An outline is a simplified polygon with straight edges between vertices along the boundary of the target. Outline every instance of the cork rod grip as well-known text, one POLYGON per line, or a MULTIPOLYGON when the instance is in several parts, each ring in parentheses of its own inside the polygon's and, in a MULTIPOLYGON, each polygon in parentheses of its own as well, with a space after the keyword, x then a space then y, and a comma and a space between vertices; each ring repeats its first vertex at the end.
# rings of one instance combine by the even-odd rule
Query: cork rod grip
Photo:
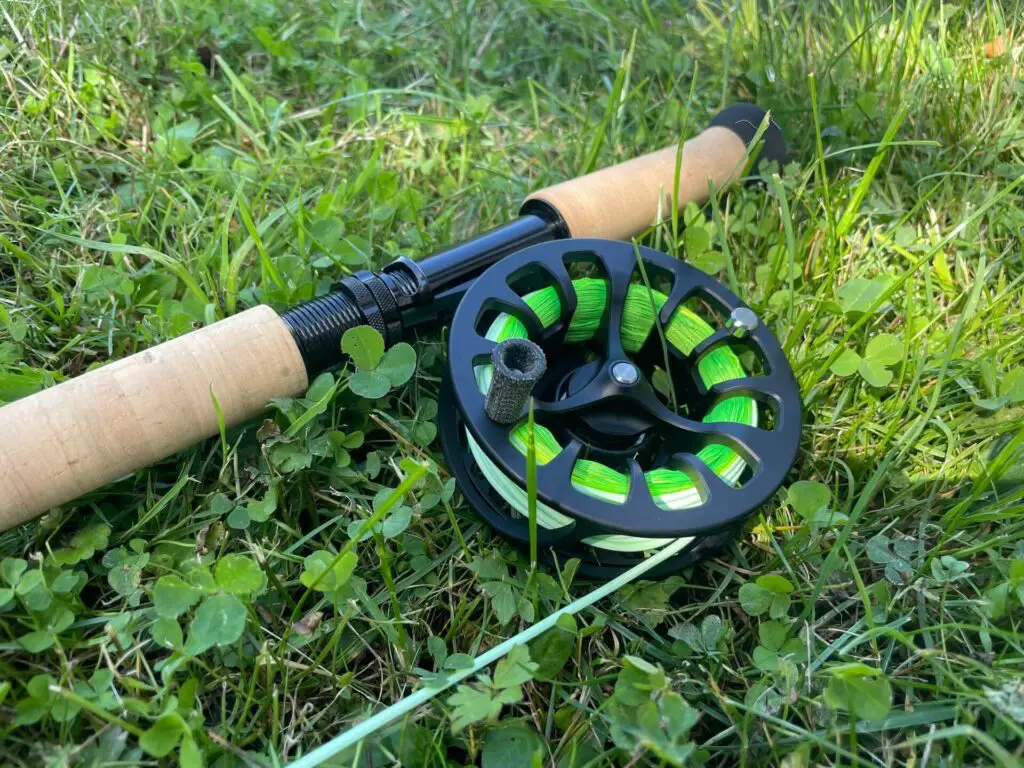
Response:
POLYGON ((746 149, 745 143, 734 131, 722 126, 712 126, 684 143, 678 187, 673 196, 677 148, 673 146, 541 190, 530 195, 526 201, 542 201, 559 213, 572 237, 594 237, 625 240, 642 232, 656 222, 659 212, 667 216, 674 196, 680 208, 689 202, 701 202, 707 198, 709 181, 718 189, 737 178, 742 171, 746 149))
POLYGON ((4 530, 219 433, 218 419, 211 392, 215 395, 228 427, 261 413, 271 398, 298 394, 308 386, 305 367, 297 347, 280 317, 269 307, 259 306, 0 408, 0 530, 4 530))

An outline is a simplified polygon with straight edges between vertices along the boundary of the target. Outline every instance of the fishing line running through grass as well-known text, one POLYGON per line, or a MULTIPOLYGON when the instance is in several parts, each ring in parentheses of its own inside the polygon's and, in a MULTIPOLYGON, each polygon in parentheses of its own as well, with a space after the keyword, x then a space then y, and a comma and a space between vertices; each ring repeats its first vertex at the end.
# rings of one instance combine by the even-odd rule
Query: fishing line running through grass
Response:
MULTIPOLYGON (((330 758, 368 738, 380 729, 428 702, 453 685, 480 672, 509 653, 514 646, 526 644, 555 626, 561 615, 574 615, 637 579, 650 570, 686 548, 691 543, 692 538, 680 538, 665 546, 653 555, 622 574, 477 657, 471 666, 438 679, 425 682, 423 687, 392 705, 346 730, 311 752, 288 764, 285 768, 314 768, 330 758)), ((357 764, 360 755, 356 755, 352 764, 357 764)))

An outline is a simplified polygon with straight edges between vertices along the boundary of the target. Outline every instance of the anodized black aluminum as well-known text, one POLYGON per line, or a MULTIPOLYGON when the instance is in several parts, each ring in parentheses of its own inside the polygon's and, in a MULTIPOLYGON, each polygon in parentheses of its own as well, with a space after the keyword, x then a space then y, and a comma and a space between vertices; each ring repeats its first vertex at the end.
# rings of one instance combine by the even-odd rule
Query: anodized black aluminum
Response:
POLYGON ((483 337, 479 321, 489 311, 505 312, 519 319, 548 354, 557 353, 575 308, 575 295, 567 265, 576 262, 588 263, 601 269, 610 286, 602 326, 605 335, 603 367, 585 387, 562 400, 534 402, 538 421, 549 424, 596 409, 644 414, 671 451, 674 466, 688 474, 699 490, 703 503, 684 511, 661 509, 653 500, 638 461, 629 461, 630 484, 626 503, 619 505, 582 493, 571 481, 572 471, 585 446, 574 438, 555 459, 537 468, 537 498, 574 519, 574 525, 543 532, 543 546, 578 548, 582 539, 599 534, 620 533, 640 537, 673 538, 717 532, 733 527, 768 500, 785 478, 797 455, 801 424, 801 401, 798 387, 778 340, 762 323, 741 341, 722 328, 685 356, 674 349, 673 379, 682 382, 699 413, 728 396, 746 395, 768 406, 775 420, 771 430, 730 422, 704 422, 679 416, 662 403, 645 377, 630 387, 614 382, 609 371, 614 362, 626 359, 619 330, 625 298, 637 266, 637 253, 651 279, 670 279, 672 284, 658 320, 664 325, 681 303, 697 295, 727 315, 735 308, 747 306, 727 288, 697 268, 653 250, 617 241, 581 239, 542 243, 508 256, 480 275, 462 298, 451 326, 449 344, 449 374, 453 399, 463 422, 483 450, 501 471, 525 488, 526 459, 509 441, 509 429, 487 419, 473 368, 488 359, 495 344, 483 337), (697 360, 718 344, 740 345, 754 352, 766 374, 704 387, 697 372, 697 360), (560 319, 547 329, 508 282, 529 271, 542 270, 558 292, 564 308, 560 319), (696 457, 697 451, 709 444, 725 444, 739 454, 753 471, 740 487, 729 486, 696 457))
POLYGON ((434 254, 414 264, 420 273, 422 287, 412 305, 402 311, 402 325, 407 329, 450 319, 466 289, 478 275, 495 263, 513 253, 538 243, 569 236, 564 223, 554 210, 533 208, 531 213, 521 215, 516 219, 464 242, 434 254))

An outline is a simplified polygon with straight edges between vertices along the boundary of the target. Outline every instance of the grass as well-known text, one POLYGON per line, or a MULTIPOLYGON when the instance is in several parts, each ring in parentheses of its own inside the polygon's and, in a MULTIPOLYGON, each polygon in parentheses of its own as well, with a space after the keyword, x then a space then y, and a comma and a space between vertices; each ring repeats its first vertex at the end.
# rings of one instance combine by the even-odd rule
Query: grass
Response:
MULTIPOLYGON (((631 585, 531 644, 530 652, 420 709, 337 764, 486 765, 550 765, 968 765, 1015 764, 1024 749, 1024 378, 1021 178, 1024 172, 1020 3, 833 2, 509 2, 458 8, 438 3, 45 2, 6 2, 0 14, 0 401, 8 401, 262 301, 281 309, 322 292, 341 274, 407 255, 417 257, 508 220, 528 190, 680 140, 730 100, 752 100, 772 110, 792 145, 794 162, 762 185, 717 196, 709 249, 690 253, 674 211, 650 241, 716 272, 761 312, 783 342, 804 393, 806 431, 792 478, 728 553, 662 582, 631 585)), ((317 382, 307 397, 278 403, 271 421, 231 432, 0 536, 0 756, 7 765, 281 765, 420 686, 422 677, 453 669, 590 589, 566 571, 530 571, 529 559, 490 534, 455 490, 434 437, 444 334, 416 339, 417 376, 376 400, 356 396, 344 374, 317 382), (402 502, 394 492, 409 486, 425 461, 429 470, 402 502)))

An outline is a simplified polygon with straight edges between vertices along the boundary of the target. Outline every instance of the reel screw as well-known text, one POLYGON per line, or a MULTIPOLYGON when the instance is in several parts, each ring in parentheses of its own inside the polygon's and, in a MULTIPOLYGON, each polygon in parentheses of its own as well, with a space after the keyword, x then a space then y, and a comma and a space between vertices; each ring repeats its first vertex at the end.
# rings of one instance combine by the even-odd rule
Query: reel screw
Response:
POLYGON ((727 326, 731 335, 737 338, 744 338, 747 336, 759 326, 759 318, 752 310, 746 307, 738 307, 731 312, 727 326))
POLYGON ((519 420, 534 388, 546 371, 546 358, 542 348, 528 339, 510 338, 498 344, 491 354, 492 378, 484 403, 486 415, 494 422, 505 425, 512 424, 519 420))
POLYGON ((637 368, 631 362, 623 361, 614 363, 611 369, 611 376, 619 384, 628 386, 635 384, 639 381, 640 374, 637 368))

